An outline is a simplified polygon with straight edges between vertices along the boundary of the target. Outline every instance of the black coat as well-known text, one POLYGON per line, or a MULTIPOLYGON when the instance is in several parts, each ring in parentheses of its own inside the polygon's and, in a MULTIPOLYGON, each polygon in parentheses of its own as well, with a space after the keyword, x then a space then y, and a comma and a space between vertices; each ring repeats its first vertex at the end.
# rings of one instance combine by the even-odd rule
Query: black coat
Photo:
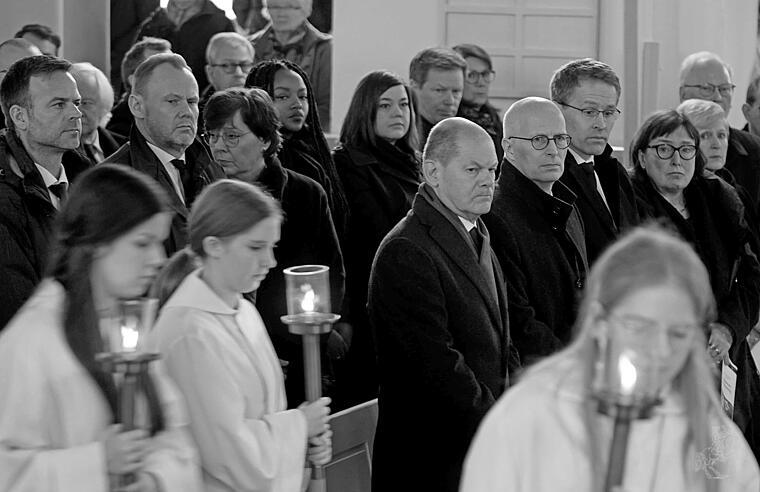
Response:
POLYGON ((587 267, 583 225, 578 211, 574 204, 576 197, 561 181, 553 185, 553 197, 544 192, 511 164, 504 161, 490 212, 483 217, 491 236, 491 245, 503 268, 508 290, 508 308, 512 338, 524 366, 564 348, 571 340, 579 302, 585 282, 587 267))
POLYGON ((333 312, 339 312, 343 301, 345 278, 342 254, 327 203, 327 197, 321 186, 312 179, 283 168, 276 157, 269 160, 256 181, 279 201, 284 213, 280 239, 273 253, 278 265, 271 270, 256 291, 256 306, 267 328, 279 358, 288 361, 286 385, 288 404, 292 409, 304 401, 303 356, 301 336, 289 334, 287 326, 280 321, 280 316, 287 314, 285 280, 283 270, 293 266, 308 264, 318 264, 330 267, 331 301, 333 312))
POLYGON ((752 213, 756 216, 760 216, 760 138, 748 132, 730 127, 725 168, 729 170, 735 178, 737 183, 745 189, 750 198, 753 205, 752 213))
POLYGON ((114 133, 121 135, 129 135, 134 121, 134 117, 131 112, 128 105, 128 94, 123 96, 121 100, 114 106, 111 112, 111 118, 107 124, 106 129, 114 133))
POLYGON ((378 247, 383 238, 409 211, 419 185, 419 161, 414 151, 406 149, 381 141, 379 147, 369 148, 350 146, 340 146, 334 150, 333 156, 349 206, 349 220, 342 245, 346 269, 346 308, 344 312, 345 320, 353 327, 353 338, 351 348, 337 381, 341 406, 350 406, 377 397, 378 385, 376 357, 366 310, 367 294, 371 265, 378 247))
POLYGON ((592 265, 604 249, 626 230, 639 224, 640 220, 632 187, 627 172, 621 163, 611 155, 613 149, 608 145, 602 154, 594 157, 594 166, 609 206, 609 211, 595 188, 591 188, 584 178, 584 172, 577 163, 571 153, 567 152, 564 171, 560 180, 578 196, 576 204, 584 224, 588 264, 592 265))
POLYGON ((374 445, 372 478, 374 491, 426 490, 444 492, 457 492, 464 457, 480 421, 508 385, 509 339, 506 291, 498 261, 491 251, 498 300, 494 297, 472 247, 452 223, 418 193, 411 211, 385 238, 379 247, 371 273, 368 301, 369 318, 376 337, 380 380, 379 417, 374 445))
POLYGON ((205 146, 197 139, 185 150, 185 161, 192 178, 192 187, 185 187, 186 203, 182 202, 175 190, 170 177, 161 162, 148 145, 146 140, 137 127, 133 126, 130 135, 130 140, 111 156, 103 161, 103 163, 127 165, 155 179, 168 194, 171 209, 174 213, 169 237, 164 244, 168 257, 188 243, 187 228, 187 221, 190 207, 197 196, 205 186, 217 180, 225 177, 223 170, 210 156, 205 146))
POLYGON ((708 270, 718 309, 717 321, 727 326, 732 331, 733 341, 729 354, 738 368, 734 413, 734 420, 743 432, 756 457, 760 457, 760 380, 746 340, 748 334, 757 321, 760 308, 760 265, 751 245, 755 240, 745 221, 743 205, 735 190, 723 180, 709 172, 701 176, 695 176, 684 191, 685 202, 690 214, 690 219, 684 219, 673 206, 659 194, 644 171, 637 169, 632 179, 640 209, 650 217, 662 220, 693 246, 708 270))

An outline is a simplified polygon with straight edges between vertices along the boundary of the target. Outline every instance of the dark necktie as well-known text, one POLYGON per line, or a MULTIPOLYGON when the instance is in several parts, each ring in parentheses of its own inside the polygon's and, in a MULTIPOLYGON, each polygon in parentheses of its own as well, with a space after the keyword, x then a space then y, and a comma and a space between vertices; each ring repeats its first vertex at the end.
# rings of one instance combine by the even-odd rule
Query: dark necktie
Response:
POLYGON ((61 203, 66 199, 67 195, 67 191, 68 183, 64 182, 60 182, 49 186, 49 190, 58 198, 61 203))
POLYGON ((184 160, 180 159, 172 159, 171 162, 177 170, 178 170, 184 199, 187 200, 187 195, 190 191, 189 186, 189 172, 186 164, 184 160))
POLYGON ((472 227, 469 232, 470 236, 472 239, 475 246, 476 254, 479 258, 482 250, 482 238, 477 228, 478 227, 472 227))
POLYGON ((87 155, 93 162, 95 164, 97 164, 103 160, 104 160, 104 156, 102 152, 93 144, 84 144, 84 148, 87 155))
POLYGON ((582 170, 587 183, 593 190, 597 190, 596 182, 596 178, 594 172, 594 166, 593 162, 583 162, 579 164, 579 165, 582 170))

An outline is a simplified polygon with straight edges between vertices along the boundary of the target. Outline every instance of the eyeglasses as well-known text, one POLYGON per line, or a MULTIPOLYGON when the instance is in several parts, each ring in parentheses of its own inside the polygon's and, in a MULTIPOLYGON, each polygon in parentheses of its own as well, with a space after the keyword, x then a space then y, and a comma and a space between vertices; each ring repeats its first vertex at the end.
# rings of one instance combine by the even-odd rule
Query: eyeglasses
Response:
POLYGON ((492 70, 486 70, 481 72, 473 71, 467 71, 466 76, 466 80, 471 83, 477 83, 481 79, 488 83, 492 82, 495 78, 495 72, 492 70))
POLYGON ((724 97, 727 97, 731 95, 736 86, 733 84, 726 84, 716 85, 708 83, 703 84, 685 85, 682 87, 691 88, 697 88, 699 96, 707 98, 712 96, 715 92, 717 90, 720 95, 724 97))
POLYGON ((536 150, 543 150, 548 146, 549 142, 553 140, 558 149, 565 149, 569 147, 572 139, 570 135, 566 134, 557 134, 550 138, 548 135, 537 135, 533 137, 525 137, 511 136, 507 138, 513 139, 527 140, 531 142, 532 147, 536 150))
POLYGON ((689 160, 695 157, 697 150, 696 146, 688 144, 679 147, 675 147, 672 145, 664 143, 656 145, 651 145, 646 148, 654 148, 659 158, 664 159, 670 159, 677 150, 682 159, 689 160))
POLYGON ((234 74, 239 67, 244 74, 249 72, 254 65, 252 62, 242 62, 240 63, 232 63, 212 64, 209 66, 222 68, 223 71, 228 74, 234 74))
POLYGON ((594 120, 601 114, 606 121, 615 121, 622 112, 617 108, 612 109, 600 110, 593 108, 579 108, 559 101, 555 101, 557 104, 571 108, 581 112, 586 118, 594 120))
POLYGON ((239 143, 241 137, 248 134, 253 133, 249 131, 244 133, 224 133, 220 134, 213 132, 207 132, 202 135, 202 138, 207 142, 209 146, 214 146, 219 140, 221 138, 227 148, 232 148, 236 147, 239 143))

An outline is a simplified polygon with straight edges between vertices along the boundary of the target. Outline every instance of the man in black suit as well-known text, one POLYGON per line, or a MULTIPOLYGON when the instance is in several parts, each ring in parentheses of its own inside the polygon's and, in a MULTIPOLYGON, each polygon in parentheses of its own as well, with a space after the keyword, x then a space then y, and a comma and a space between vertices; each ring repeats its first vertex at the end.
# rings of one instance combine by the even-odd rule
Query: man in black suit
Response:
POLYGON ((513 103, 504 116, 505 137, 502 142, 507 160, 503 162, 491 210, 483 219, 491 235, 492 247, 504 270, 508 291, 508 308, 512 338, 524 366, 566 347, 571 340, 579 302, 585 282, 587 268, 584 231, 579 212, 575 206, 576 196, 567 186, 558 181, 562 175, 570 137, 567 133, 564 119, 557 105, 543 98, 529 97, 513 103))
POLYGON ((440 122, 431 131, 423 155, 424 181, 415 197, 412 209, 383 240, 375 257, 369 284, 368 313, 376 341, 380 380, 379 417, 373 455, 373 491, 432 490, 443 492, 457 492, 464 457, 480 420, 508 386, 510 342, 506 293, 500 266, 490 247, 488 232, 479 217, 490 210, 497 160, 493 141, 483 129, 468 120, 454 117, 440 122))
POLYGON ((632 187, 624 166, 612 154, 612 149, 608 142, 609 136, 620 113, 617 107, 621 90, 619 78, 609 65, 589 58, 571 61, 562 66, 553 74, 550 85, 551 99, 558 104, 566 121, 567 133, 573 138, 565 159, 565 168, 560 181, 570 188, 578 197, 576 204, 581 214, 585 229, 588 264, 592 264, 604 249, 626 229, 636 225, 640 222, 632 187))
POLYGON ((83 62, 73 64, 71 72, 77 84, 82 100, 80 109, 83 114, 82 121, 82 133, 80 150, 95 164, 99 163, 112 154, 126 141, 126 137, 110 132, 104 128, 106 118, 109 114, 114 102, 114 95, 112 87, 104 73, 90 63, 83 62))
POLYGON ((135 119, 128 142, 104 162, 127 165, 145 173, 155 179, 169 194, 174 215, 170 235, 165 244, 167 256, 184 247, 188 241, 186 227, 190 208, 195 198, 207 184, 225 177, 222 168, 212 160, 206 147, 196 137, 198 110, 198 86, 189 68, 181 56, 172 53, 154 55, 141 64, 135 72, 132 92, 129 98, 129 108, 135 119))
MULTIPOLYGON (((681 102, 688 99, 700 99, 712 101, 720 105, 728 118, 731 107, 732 98, 735 86, 732 82, 731 70, 716 54, 709 52, 697 52, 686 57, 681 64, 679 94, 681 102)), ((755 206, 755 213, 760 213, 760 138, 745 131, 730 127, 725 169, 731 172, 737 183, 745 189, 755 206)))

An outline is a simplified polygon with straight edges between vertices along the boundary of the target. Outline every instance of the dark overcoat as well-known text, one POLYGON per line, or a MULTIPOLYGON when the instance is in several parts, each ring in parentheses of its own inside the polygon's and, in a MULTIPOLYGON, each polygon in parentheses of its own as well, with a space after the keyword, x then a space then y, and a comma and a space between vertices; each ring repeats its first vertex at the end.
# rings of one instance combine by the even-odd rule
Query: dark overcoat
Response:
POLYGON ((372 268, 368 300, 369 317, 376 338, 380 379, 379 414, 373 457, 373 491, 423 490, 457 492, 464 457, 480 421, 507 386, 510 345, 505 285, 497 259, 491 251, 498 300, 494 297, 472 247, 451 222, 418 193, 411 211, 385 238, 379 248, 372 268))
POLYGON ((626 169, 612 154, 612 148, 608 145, 602 154, 594 157, 594 167, 607 201, 608 209, 595 187, 591 187, 584 177, 584 173, 570 152, 567 152, 564 171, 560 180, 578 196, 576 204, 584 223, 588 264, 592 265, 604 249, 626 230, 639 224, 640 221, 633 190, 626 169))
POLYGON ((748 132, 734 128, 730 128, 725 168, 731 172, 735 178, 737 183, 745 189, 750 198, 753 205, 752 214, 756 216, 760 213, 760 138, 748 132))
POLYGON ((508 305, 511 335, 524 366, 565 347, 571 341, 575 319, 587 272, 586 253, 583 225, 578 212, 574 205, 576 197, 563 183, 557 181, 553 187, 553 196, 544 192, 510 163, 505 160, 497 185, 491 210, 483 219, 491 236, 491 245, 503 268, 508 290, 508 305))

